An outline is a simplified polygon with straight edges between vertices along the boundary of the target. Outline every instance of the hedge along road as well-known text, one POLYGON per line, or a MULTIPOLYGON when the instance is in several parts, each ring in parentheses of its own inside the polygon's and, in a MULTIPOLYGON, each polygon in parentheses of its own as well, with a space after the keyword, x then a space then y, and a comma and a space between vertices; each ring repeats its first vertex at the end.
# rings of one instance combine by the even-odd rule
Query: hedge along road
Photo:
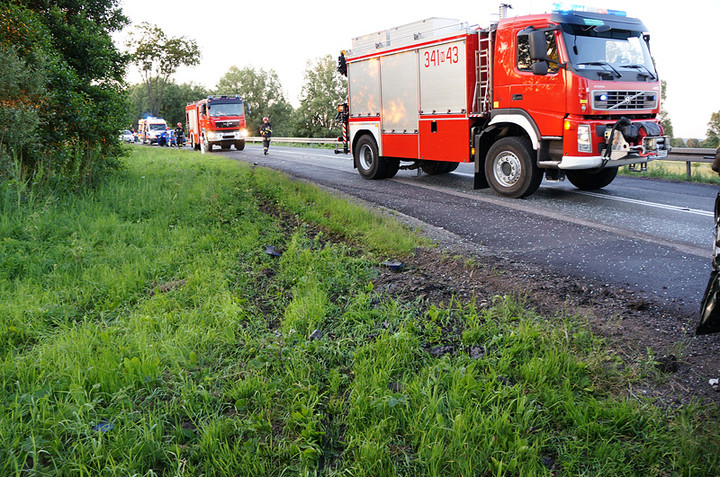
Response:
POLYGON ((283 171, 288 174, 401 213, 453 233, 477 245, 479 253, 489 254, 539 266, 557 274, 587 280, 589 284, 607 285, 633 291, 694 330, 704 289, 711 270, 713 207, 718 186, 634 178, 618 176, 611 185, 598 192, 581 192, 567 182, 551 183, 545 181, 536 193, 525 199, 507 199, 496 196, 489 189, 472 190, 473 164, 463 164, 453 173, 436 176, 401 170, 394 179, 374 181, 364 180, 352 166, 351 156, 324 149, 271 146, 269 157, 258 146, 248 145, 244 151, 224 151, 228 157, 283 171))

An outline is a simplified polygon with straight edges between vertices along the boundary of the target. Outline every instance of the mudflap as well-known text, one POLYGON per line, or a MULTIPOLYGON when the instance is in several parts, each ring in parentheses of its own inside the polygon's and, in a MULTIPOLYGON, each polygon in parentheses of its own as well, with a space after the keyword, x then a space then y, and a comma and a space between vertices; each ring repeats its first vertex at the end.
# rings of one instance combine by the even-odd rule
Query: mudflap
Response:
POLYGON ((716 268, 712 270, 702 301, 700 313, 700 322, 696 329, 696 334, 699 335, 720 332, 720 274, 716 268))
POLYGON ((482 134, 478 134, 474 136, 473 146, 475 151, 474 158, 475 170, 474 174, 473 189, 484 189, 490 187, 484 172, 485 156, 487 152, 487 147, 481 149, 481 143, 480 139, 482 134))

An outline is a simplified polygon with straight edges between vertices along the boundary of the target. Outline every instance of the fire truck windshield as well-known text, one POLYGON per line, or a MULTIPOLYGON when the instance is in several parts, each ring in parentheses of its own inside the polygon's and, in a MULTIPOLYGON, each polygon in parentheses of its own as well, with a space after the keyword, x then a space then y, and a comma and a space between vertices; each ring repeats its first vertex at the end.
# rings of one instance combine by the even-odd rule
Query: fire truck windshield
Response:
POLYGON ((233 102, 229 103, 217 102, 213 102, 208 104, 209 114, 211 117, 234 116, 243 116, 243 102, 233 102))
POLYGON ((568 56, 574 71, 578 74, 590 79, 600 79, 628 81, 657 81, 657 75, 646 40, 642 37, 642 32, 618 30, 612 30, 600 32, 591 27, 565 24, 563 28, 563 38, 568 51, 568 56))

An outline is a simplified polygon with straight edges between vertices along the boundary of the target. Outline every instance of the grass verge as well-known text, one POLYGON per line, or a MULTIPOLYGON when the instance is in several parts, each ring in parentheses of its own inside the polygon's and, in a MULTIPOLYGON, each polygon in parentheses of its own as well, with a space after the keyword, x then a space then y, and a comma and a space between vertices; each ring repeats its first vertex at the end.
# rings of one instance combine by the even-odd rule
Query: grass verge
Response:
POLYGON ((135 147, 125 173, 95 191, 72 197, 51 197, 20 208, 13 198, 1 201, 0 238, 0 475, 553 475, 716 475, 719 467, 717 410, 695 404, 669 408, 650 401, 622 397, 634 376, 574 317, 542 317, 525 308, 521 297, 497 296, 490 307, 456 301, 446 304, 402 301, 374 290, 375 266, 386 258, 409 255, 423 240, 397 223, 271 171, 192 152, 135 147), (453 353, 441 352, 446 342, 454 342, 453 353))

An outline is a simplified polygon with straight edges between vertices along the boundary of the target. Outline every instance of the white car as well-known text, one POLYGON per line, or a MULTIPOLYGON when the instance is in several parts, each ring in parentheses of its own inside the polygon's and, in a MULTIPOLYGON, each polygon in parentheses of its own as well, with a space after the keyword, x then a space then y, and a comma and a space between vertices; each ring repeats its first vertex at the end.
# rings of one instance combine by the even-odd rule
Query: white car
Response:
POLYGON ((119 137, 119 140, 127 142, 135 142, 135 138, 132 132, 128 130, 124 130, 119 137))

